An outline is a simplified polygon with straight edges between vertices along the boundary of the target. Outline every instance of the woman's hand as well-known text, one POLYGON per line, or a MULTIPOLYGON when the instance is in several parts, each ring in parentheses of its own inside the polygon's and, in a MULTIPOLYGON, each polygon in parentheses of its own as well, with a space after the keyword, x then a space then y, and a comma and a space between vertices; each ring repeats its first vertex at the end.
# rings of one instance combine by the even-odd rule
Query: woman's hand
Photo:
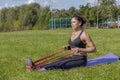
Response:
POLYGON ((76 54, 80 52, 80 49, 76 47, 77 48, 72 48, 71 50, 73 54, 76 54))
POLYGON ((72 48, 69 46, 64 46, 63 49, 66 50, 70 50, 72 48))

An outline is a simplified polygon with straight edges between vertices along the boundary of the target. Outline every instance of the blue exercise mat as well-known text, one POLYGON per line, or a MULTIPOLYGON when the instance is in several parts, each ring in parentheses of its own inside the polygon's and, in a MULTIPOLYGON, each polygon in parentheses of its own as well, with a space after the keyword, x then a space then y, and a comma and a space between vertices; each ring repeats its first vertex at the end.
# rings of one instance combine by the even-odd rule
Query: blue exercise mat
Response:
POLYGON ((113 53, 109 53, 103 56, 91 59, 88 59, 87 64, 87 66, 90 66, 103 64, 114 62, 115 62, 119 60, 119 57, 113 54, 113 53))

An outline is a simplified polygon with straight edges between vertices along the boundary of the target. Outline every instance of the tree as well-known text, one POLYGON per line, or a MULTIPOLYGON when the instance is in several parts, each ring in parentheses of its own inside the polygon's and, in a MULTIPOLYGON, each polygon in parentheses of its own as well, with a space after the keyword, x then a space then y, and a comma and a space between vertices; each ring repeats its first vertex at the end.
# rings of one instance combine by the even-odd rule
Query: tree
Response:
POLYGON ((112 6, 116 5, 116 0, 98 0, 100 3, 100 5, 112 6))
POLYGON ((76 14, 75 11, 76 13, 76 8, 74 7, 70 7, 68 10, 69 15, 73 15, 72 16, 76 14))

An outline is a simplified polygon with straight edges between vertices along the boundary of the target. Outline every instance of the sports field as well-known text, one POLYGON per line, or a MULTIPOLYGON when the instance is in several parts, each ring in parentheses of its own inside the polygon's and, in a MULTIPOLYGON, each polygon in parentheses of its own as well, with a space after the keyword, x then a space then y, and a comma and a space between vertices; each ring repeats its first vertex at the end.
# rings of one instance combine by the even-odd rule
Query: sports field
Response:
MULTIPOLYGON (((59 29, 55 30, 34 30, 28 31, 8 32, 1 32, 0 35, 0 80, 119 80, 120 78, 119 76, 120 72, 120 62, 115 62, 110 64, 106 64, 97 66, 86 67, 76 68, 69 70, 61 71, 63 70, 58 70, 46 71, 40 72, 36 70, 29 73, 25 71, 25 58, 29 56, 30 57, 34 60, 40 57, 41 56, 43 56, 48 53, 64 45, 67 45, 68 38, 69 38, 72 32, 72 30, 70 29, 59 29)), ((96 45, 97 49, 97 52, 88 54, 88 58, 93 58, 101 56, 106 54, 110 52, 114 53, 116 55, 120 56, 120 30, 118 29, 86 29, 85 31, 90 35, 96 45)))

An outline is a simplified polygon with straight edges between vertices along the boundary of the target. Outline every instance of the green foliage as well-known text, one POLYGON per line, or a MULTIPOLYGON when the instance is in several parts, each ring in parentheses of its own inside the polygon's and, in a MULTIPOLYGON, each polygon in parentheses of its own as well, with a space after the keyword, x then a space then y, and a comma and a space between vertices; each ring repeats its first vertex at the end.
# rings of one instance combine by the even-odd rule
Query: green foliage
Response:
MULTIPOLYGON (((4 28, 1 28, 1 31, 7 31, 20 30, 29 29, 33 29, 34 26, 41 26, 43 29, 45 25, 46 27, 44 28, 48 28, 48 22, 47 24, 49 17, 50 13, 48 12, 50 12, 49 7, 39 7, 41 6, 37 3, 33 3, 28 5, 23 5, 19 7, 11 8, 4 8, 1 10, 0 11, 0 22, 4 24, 4 28), (38 23, 41 23, 41 25, 36 24, 38 23), (45 12, 40 12, 43 11, 45 12), (43 15, 38 15, 41 14, 43 15)), ((39 27, 38 29, 40 29, 39 27)))
POLYGON ((2 31, 4 26, 2 25, 4 24, 0 23, 0 31, 2 31))
POLYGON ((19 26, 21 26, 20 22, 17 20, 18 21, 14 21, 13 26, 14 26, 14 30, 17 30, 15 31, 19 30, 19 26))
POLYGON ((7 19, 6 15, 8 10, 7 8, 3 8, 0 12, 0 21, 1 23, 5 23, 6 21, 6 17, 7 19))
POLYGON ((115 5, 116 0, 100 0, 98 1, 102 4, 100 5, 106 5, 111 6, 115 5))

